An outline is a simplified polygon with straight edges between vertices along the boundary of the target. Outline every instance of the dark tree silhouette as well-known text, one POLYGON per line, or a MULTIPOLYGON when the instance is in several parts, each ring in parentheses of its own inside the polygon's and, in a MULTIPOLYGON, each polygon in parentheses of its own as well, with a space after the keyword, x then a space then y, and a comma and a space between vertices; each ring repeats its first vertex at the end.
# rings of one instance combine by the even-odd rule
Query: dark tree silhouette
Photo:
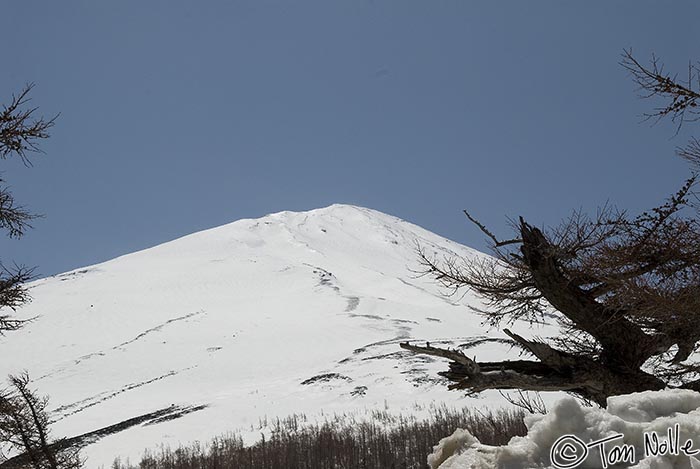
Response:
POLYGON ((61 445, 61 440, 51 441, 49 433, 49 419, 46 409, 48 402, 48 397, 37 397, 36 393, 29 388, 30 377, 24 373, 18 376, 9 376, 10 388, 0 391, 0 443, 5 446, 24 453, 27 461, 32 469, 68 469, 82 467, 82 462, 79 456, 78 450, 73 447, 61 445))
MULTIPOLYGON (((0 391, 0 467, 10 464, 3 451, 23 452, 29 466, 35 469, 67 469, 81 467, 82 463, 76 449, 60 447, 60 440, 51 441, 49 435, 50 420, 45 410, 49 399, 38 397, 29 387, 30 379, 27 373, 16 376, 9 376, 9 388, 0 391)), ((27 166, 31 166, 30 153, 39 152, 38 141, 49 137, 48 131, 54 124, 55 118, 47 119, 35 116, 36 108, 28 107, 29 94, 34 85, 29 84, 17 95, 13 95, 9 105, 4 106, 0 115, 0 158, 5 159, 12 157, 18 158, 27 166)), ((4 308, 13 310, 30 300, 24 284, 32 278, 32 269, 16 264, 11 268, 0 263, 0 335, 20 328, 27 322, 1 312, 4 308)), ((0 229, 4 229, 11 238, 19 238, 31 227, 30 223, 36 216, 23 207, 17 204, 8 187, 0 179, 0 229)))
MULTIPOLYGON (((30 153, 39 152, 38 141, 49 137, 48 131, 54 124, 55 118, 47 119, 35 116, 36 108, 26 106, 30 101, 29 94, 34 85, 28 83, 18 95, 13 95, 9 105, 5 105, 0 113, 0 158, 5 159, 12 157, 20 158, 26 166, 31 166, 30 153)), ((14 318, 8 314, 2 314, 2 309, 14 309, 30 300, 23 284, 32 278, 32 269, 16 264, 9 268, 0 262, 0 334, 20 328, 25 321, 14 318)), ((9 237, 19 238, 31 227, 30 222, 37 216, 15 202, 13 195, 0 178, 0 229, 4 229, 9 237)))
MULTIPOLYGON (((693 172, 684 185, 663 204, 635 217, 609 207, 602 208, 594 218, 578 212, 554 228, 540 229, 520 218, 514 225, 515 238, 501 242, 482 224, 465 211, 467 215, 491 241, 494 258, 440 259, 421 248, 418 253, 426 272, 453 291, 468 287, 485 300, 487 308, 479 312, 490 326, 502 327, 506 337, 475 339, 454 350, 404 343, 400 347, 416 352, 450 359, 449 371, 440 373, 452 381, 451 388, 476 393, 490 389, 536 391, 565 391, 603 406, 609 396, 670 387, 700 390, 700 366, 689 357, 700 350, 700 221, 695 186, 700 168, 700 142, 693 140, 678 152, 692 164, 693 172), (488 341, 507 344, 519 349, 532 359, 478 362, 466 356, 464 350, 488 341), (555 337, 526 339, 506 327, 519 319, 541 323, 555 317, 562 331, 555 337)), ((669 117, 679 124, 697 119, 698 94, 694 87, 699 70, 691 65, 687 84, 665 74, 658 60, 652 57, 651 67, 643 67, 628 51, 624 51, 622 63, 647 97, 657 97, 668 101, 646 116, 650 118, 669 117)))

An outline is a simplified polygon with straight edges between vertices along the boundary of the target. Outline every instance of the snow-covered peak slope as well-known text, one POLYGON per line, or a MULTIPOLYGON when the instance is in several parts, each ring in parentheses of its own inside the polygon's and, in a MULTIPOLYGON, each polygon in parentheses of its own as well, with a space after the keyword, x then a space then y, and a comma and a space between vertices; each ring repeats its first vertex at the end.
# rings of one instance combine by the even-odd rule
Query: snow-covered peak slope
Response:
POLYGON ((281 212, 255 220, 241 220, 99 264, 34 282, 31 286, 33 302, 20 310, 18 316, 38 318, 20 331, 0 339, 0 375, 27 369, 41 393, 49 394, 56 414, 55 434, 69 436, 83 433, 171 405, 207 405, 205 409, 156 425, 136 427, 104 439, 88 448, 90 465, 109 464, 114 455, 138 455, 145 446, 207 438, 223 432, 256 424, 261 417, 283 416, 296 412, 339 411, 388 406, 394 410, 434 400, 456 401, 461 394, 446 391, 436 375, 446 364, 403 352, 397 344, 408 338, 458 341, 463 337, 483 334, 479 319, 464 306, 476 299, 447 297, 431 279, 417 277, 416 243, 439 255, 468 257, 484 255, 407 222, 373 210, 344 204, 301 213, 281 212))

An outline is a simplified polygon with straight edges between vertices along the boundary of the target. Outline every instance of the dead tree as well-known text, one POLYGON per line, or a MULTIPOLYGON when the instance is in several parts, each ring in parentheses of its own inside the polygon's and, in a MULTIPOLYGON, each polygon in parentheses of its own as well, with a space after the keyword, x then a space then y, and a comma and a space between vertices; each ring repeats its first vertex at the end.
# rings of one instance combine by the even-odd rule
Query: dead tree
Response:
MULTIPOLYGON (((455 350, 405 343, 400 347, 414 352, 443 357, 450 360, 449 370, 440 374, 452 381, 450 388, 476 393, 486 390, 565 391, 603 406, 609 396, 670 387, 700 390, 700 365, 691 359, 691 354, 700 351, 700 221, 695 186, 698 176, 695 171, 685 184, 662 205, 635 217, 607 207, 591 218, 577 212, 558 226, 550 229, 537 228, 521 218, 514 226, 516 238, 501 242, 476 219, 465 213, 491 240, 494 258, 440 259, 423 249, 418 253, 426 272, 450 289, 469 288, 483 298, 487 307, 479 312, 490 326, 501 327, 505 336, 474 340, 455 350), (520 349, 530 359, 478 362, 465 355, 464 350, 486 341, 504 343, 520 349), (526 339, 506 327, 520 318, 534 323, 547 321, 556 320, 561 332, 558 336, 526 339)), ((637 62, 629 52, 625 52, 622 63, 647 95, 670 100, 648 116, 660 118, 669 116, 680 124, 697 119, 698 94, 693 83, 698 77, 697 68, 690 68, 688 83, 680 83, 665 73, 656 58, 648 69, 637 62)), ((700 143, 695 140, 680 153, 700 171, 700 143)))

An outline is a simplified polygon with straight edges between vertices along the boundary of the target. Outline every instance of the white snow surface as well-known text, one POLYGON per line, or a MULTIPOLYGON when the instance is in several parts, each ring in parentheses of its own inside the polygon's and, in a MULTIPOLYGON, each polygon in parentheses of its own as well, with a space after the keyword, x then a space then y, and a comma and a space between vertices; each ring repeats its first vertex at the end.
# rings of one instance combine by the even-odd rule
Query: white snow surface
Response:
POLYGON ((452 435, 442 439, 428 458, 430 469, 483 469, 574 468, 633 467, 639 469, 700 469, 700 393, 688 390, 649 391, 608 398, 607 409, 584 407, 575 398, 567 397, 557 402, 546 415, 533 415, 526 417, 527 436, 512 438, 508 445, 496 447, 482 444, 466 430, 459 429, 452 435), (588 445, 614 436, 610 441, 583 449, 588 445), (634 449, 620 454, 623 445, 634 449), (572 445, 566 450, 566 444, 572 445))
MULTIPOLYGON (((169 406, 207 406, 201 410, 153 425, 139 425, 99 440, 85 449, 89 467, 109 466, 116 455, 136 461, 145 449, 163 443, 174 447, 239 429, 259 438, 259 420, 304 412, 310 417, 378 409, 409 413, 437 401, 458 406, 504 405, 498 394, 486 394, 480 399, 465 398, 460 392, 449 392, 436 373, 447 368, 445 361, 413 355, 399 348, 399 342, 412 339, 450 346, 486 333, 479 318, 465 306, 480 304, 473 296, 449 297, 430 277, 417 277, 416 243, 439 256, 467 258, 484 255, 395 217, 368 209, 343 204, 301 213, 283 212, 252 220, 241 220, 102 263, 33 282, 29 289, 34 300, 14 314, 21 318, 37 318, 21 330, 0 338, 0 376, 27 370, 33 379, 32 387, 50 396, 54 437, 78 435, 169 406), (324 374, 330 375, 307 384, 301 383, 324 374)), ((488 345, 475 350, 479 359, 503 359, 504 349, 488 345)), ((513 328, 524 335, 551 334, 555 328, 532 330, 524 324, 513 328)), ((638 414, 648 412, 640 403, 638 414)))

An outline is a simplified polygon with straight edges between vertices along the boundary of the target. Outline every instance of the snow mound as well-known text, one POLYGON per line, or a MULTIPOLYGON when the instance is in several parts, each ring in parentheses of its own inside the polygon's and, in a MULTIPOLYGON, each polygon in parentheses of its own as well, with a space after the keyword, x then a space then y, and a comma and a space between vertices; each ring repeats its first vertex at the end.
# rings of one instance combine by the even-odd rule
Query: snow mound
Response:
POLYGON ((671 390, 643 392, 609 398, 606 409, 584 407, 576 399, 568 397, 558 401, 547 415, 531 415, 526 418, 527 436, 512 438, 508 445, 496 447, 482 444, 466 430, 459 430, 440 441, 427 461, 431 469, 476 469, 577 468, 633 467, 639 469, 700 469, 700 393, 689 390, 671 390))

